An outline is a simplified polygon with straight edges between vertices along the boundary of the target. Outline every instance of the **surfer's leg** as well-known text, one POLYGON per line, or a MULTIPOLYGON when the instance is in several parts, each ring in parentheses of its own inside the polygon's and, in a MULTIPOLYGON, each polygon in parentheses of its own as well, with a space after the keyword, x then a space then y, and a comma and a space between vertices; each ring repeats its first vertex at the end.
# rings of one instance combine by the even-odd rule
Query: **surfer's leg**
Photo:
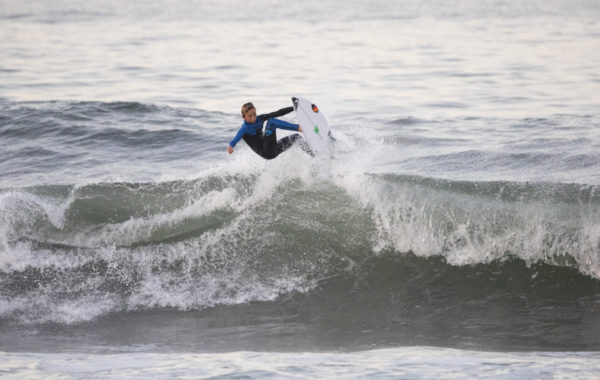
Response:
POLYGON ((303 139, 300 134, 292 134, 294 135, 287 136, 283 138, 277 142, 277 155, 288 149, 294 144, 297 143, 300 148, 312 156, 314 155, 307 143, 303 139))
POLYGON ((298 142, 301 149, 305 151, 312 156, 314 155, 307 144, 301 136, 300 134, 295 134, 285 137, 278 141, 276 135, 277 123, 272 121, 277 119, 272 119, 267 121, 264 136, 263 157, 269 159, 275 158, 281 153, 290 148, 294 143, 298 142))
POLYGON ((259 134, 251 136, 246 134, 243 138, 249 147, 257 154, 262 157, 267 159, 273 157, 268 157, 265 153, 265 137, 261 134, 260 136, 259 134))
POLYGON ((315 156, 309 145, 304 138, 300 138, 302 139, 299 139, 298 144, 300 148, 311 156, 313 157, 315 156))

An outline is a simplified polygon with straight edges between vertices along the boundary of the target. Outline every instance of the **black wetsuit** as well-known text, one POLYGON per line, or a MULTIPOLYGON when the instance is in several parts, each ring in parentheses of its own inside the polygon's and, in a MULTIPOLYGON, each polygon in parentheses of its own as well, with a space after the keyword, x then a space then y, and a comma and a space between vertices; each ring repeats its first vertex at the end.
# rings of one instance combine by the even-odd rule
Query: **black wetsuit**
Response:
POLYGON ((302 137, 298 134, 287 136, 277 142, 276 132, 276 128, 297 131, 299 126, 296 124, 289 123, 275 118, 285 115, 293 111, 293 107, 287 107, 271 113, 257 116, 255 123, 244 122, 234 138, 233 138, 229 144, 233 148, 241 138, 246 142, 251 149, 265 159, 272 159, 276 157, 281 153, 291 147, 291 146, 302 137), (265 121, 268 121, 264 132, 262 131, 263 125, 265 121))

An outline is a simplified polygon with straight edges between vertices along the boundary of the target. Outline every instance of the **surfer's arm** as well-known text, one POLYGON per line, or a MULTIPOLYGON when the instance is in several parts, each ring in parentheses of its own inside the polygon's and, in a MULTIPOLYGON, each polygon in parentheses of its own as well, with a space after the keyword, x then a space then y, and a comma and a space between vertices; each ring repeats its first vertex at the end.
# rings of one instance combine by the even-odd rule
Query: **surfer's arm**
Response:
POLYGON ((258 118, 260 118, 263 120, 267 120, 269 119, 278 117, 283 116, 290 113, 290 112, 294 111, 294 107, 287 107, 271 113, 259 115, 258 118))
POLYGON ((271 128, 269 129, 275 128, 293 131, 301 131, 299 126, 300 125, 291 123, 278 119, 270 119, 267 125, 267 128, 271 128))
POLYGON ((230 154, 233 152, 233 149, 235 146, 241 139, 246 132, 246 130, 245 126, 242 126, 238 131, 235 136, 229 143, 228 149, 227 149, 230 154))

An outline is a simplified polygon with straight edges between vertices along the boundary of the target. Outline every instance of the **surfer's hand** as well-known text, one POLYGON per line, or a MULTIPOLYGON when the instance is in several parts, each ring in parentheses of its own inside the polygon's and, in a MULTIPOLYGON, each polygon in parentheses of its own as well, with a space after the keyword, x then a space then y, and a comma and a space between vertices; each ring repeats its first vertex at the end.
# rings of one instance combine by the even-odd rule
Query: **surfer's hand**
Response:
POLYGON ((302 129, 300 125, 299 124, 298 131, 299 132, 303 133, 302 132, 302 129))
POLYGON ((234 150, 231 146, 228 146, 227 151, 229 154, 232 154, 234 150))

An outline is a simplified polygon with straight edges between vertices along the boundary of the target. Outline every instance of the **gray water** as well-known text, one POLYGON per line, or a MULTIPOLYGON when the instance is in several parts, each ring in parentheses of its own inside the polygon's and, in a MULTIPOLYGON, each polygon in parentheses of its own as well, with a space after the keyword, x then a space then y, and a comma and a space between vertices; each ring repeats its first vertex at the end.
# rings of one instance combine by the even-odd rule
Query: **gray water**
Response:
POLYGON ((0 373, 7 376, 96 378, 193 376, 206 377, 593 377, 599 368, 600 317, 600 7, 595 1, 393 1, 311 2, 243 1, 49 2, 0 1, 0 348, 0 373), (335 139, 332 158, 314 160, 296 147, 267 163, 241 142, 232 156, 226 153, 227 144, 240 126, 239 106, 252 100, 261 114, 291 105, 290 96, 303 96, 317 103, 329 121, 335 139))

